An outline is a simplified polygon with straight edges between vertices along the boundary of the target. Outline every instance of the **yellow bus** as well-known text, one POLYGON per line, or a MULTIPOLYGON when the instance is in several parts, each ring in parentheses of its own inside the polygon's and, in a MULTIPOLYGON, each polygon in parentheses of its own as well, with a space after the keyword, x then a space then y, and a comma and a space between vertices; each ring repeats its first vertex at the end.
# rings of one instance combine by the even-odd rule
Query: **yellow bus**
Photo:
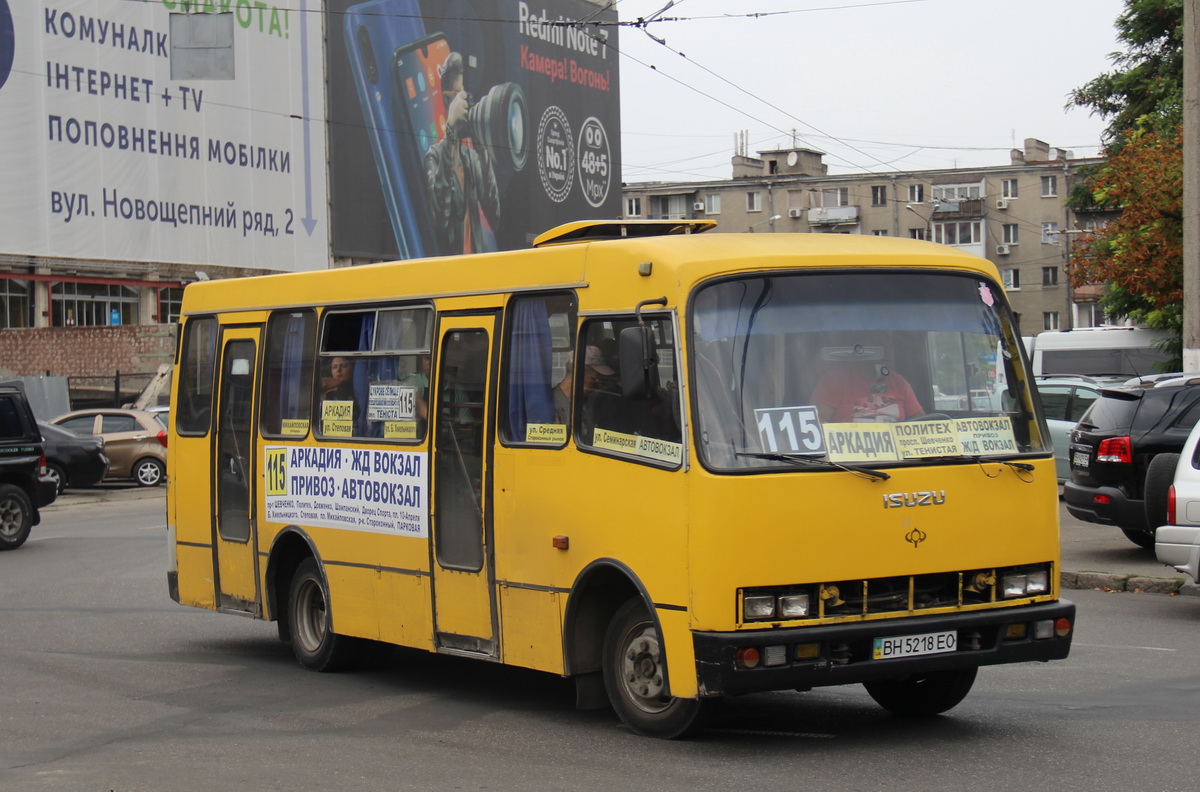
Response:
POLYGON ((170 595, 181 604, 275 621, 302 666, 318 671, 346 667, 373 641, 519 666, 575 678, 580 706, 611 706, 634 732, 672 738, 699 728, 714 698, 860 682, 880 705, 903 716, 943 713, 965 697, 981 665, 1065 658, 1070 648, 1075 605, 1060 598, 1055 462, 1017 327, 992 264, 955 248, 910 240, 822 234, 704 234, 708 221, 571 223, 545 233, 527 250, 198 283, 185 289, 172 401, 168 501, 170 595))

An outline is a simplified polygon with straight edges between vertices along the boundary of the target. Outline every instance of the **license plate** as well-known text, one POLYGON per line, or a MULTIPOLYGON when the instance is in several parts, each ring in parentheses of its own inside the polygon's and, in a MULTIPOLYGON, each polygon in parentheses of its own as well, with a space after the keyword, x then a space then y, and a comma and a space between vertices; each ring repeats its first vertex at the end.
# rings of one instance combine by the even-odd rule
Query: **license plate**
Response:
POLYGON ((957 630, 915 635, 882 637, 874 639, 873 659, 887 659, 944 653, 956 651, 957 645, 957 630))
POLYGON ((1077 451, 1072 453, 1072 466, 1078 468, 1087 468, 1089 464, 1090 454, 1086 452, 1079 452, 1077 451))

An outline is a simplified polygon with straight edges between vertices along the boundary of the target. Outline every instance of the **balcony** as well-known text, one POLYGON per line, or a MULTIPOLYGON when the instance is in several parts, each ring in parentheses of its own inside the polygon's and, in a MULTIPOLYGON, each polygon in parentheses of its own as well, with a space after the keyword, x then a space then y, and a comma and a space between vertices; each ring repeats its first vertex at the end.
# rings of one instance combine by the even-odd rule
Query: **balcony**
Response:
POLYGON ((934 201, 932 214, 935 219, 940 220, 967 219, 974 219, 983 218, 983 199, 970 199, 968 200, 942 201, 934 201))
POLYGON ((809 209, 807 218, 809 225, 831 225, 854 224, 859 223, 859 210, 857 206, 841 206, 837 207, 821 207, 809 209))

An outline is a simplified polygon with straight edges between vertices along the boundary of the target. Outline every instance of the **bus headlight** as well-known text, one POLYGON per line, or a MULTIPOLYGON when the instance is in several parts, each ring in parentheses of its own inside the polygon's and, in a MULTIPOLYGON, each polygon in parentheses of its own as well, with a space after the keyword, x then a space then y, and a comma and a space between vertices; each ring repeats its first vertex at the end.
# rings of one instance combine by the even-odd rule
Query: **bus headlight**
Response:
POLYGON ((778 597, 779 611, 781 617, 790 619, 807 617, 810 611, 809 598, 807 594, 795 594, 778 597))
POLYGON ((775 617, 776 609, 776 598, 773 596, 748 596, 744 598, 744 614, 746 620, 753 620, 770 619, 775 617))
POLYGON ((1001 591, 1004 599, 1045 595, 1050 592, 1050 573, 1047 565, 1039 565, 1035 567, 1024 567, 1019 570, 1012 570, 1001 576, 1001 591))

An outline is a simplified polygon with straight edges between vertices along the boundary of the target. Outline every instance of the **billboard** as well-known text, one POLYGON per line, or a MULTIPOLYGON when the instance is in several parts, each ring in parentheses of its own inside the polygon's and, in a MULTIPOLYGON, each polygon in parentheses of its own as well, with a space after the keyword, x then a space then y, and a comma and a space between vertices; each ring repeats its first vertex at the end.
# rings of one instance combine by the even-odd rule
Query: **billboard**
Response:
POLYGON ((33 256, 234 266, 281 270, 319 269, 329 265, 321 0, 298 0, 285 4, 245 0, 0 0, 0 173, 0 252, 33 256))
POLYGON ((536 235, 560 223, 591 217, 617 217, 620 213, 618 56, 613 6, 577 0, 328 0, 327 29, 332 247, 334 255, 389 259, 525 248, 536 235))

